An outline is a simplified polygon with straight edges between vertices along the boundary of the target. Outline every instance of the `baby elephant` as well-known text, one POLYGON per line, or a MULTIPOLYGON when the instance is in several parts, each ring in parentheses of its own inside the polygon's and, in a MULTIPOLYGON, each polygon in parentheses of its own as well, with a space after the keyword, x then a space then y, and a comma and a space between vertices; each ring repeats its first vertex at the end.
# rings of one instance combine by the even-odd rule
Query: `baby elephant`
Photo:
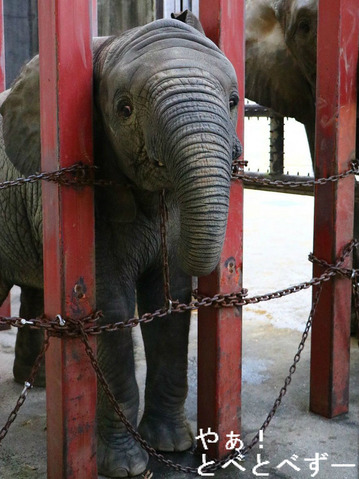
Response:
MULTIPOLYGON (((208 275, 218 263, 226 228, 232 161, 240 155, 241 147, 235 132, 238 97, 237 81, 233 67, 223 54, 202 32, 199 22, 187 13, 176 19, 159 20, 131 30, 117 37, 95 39, 94 44, 94 158, 101 178, 116 180, 116 187, 97 187, 95 194, 96 226, 96 272, 97 308, 104 312, 106 322, 126 321, 134 315, 136 300, 139 313, 152 312, 164 305, 159 208, 159 193, 165 189, 168 212, 168 245, 172 298, 188 303, 191 293, 191 276, 208 275)), ((183 451, 192 446, 193 436, 185 417, 184 407, 187 391, 187 360, 189 313, 157 319, 142 326, 147 364, 147 370, 144 414, 139 425, 139 431, 154 448, 164 451, 183 451)), ((36 183, 0 192, 0 303, 14 284, 21 286, 21 316, 28 318, 41 314, 43 307, 41 187, 36 183)), ((1 109, 0 180, 8 180, 40 171, 39 81, 37 56, 26 65, 9 92, 4 93, 1 109)), ((148 457, 122 425, 103 393, 98 391, 98 464, 100 473, 113 478, 139 475, 146 467, 148 457)), ((99 335, 98 358, 112 390, 130 422, 137 426, 139 397, 135 378, 132 338, 129 330, 99 335)), ((14 372, 17 382, 26 379, 41 342, 41 334, 23 328, 18 333, 14 372)))

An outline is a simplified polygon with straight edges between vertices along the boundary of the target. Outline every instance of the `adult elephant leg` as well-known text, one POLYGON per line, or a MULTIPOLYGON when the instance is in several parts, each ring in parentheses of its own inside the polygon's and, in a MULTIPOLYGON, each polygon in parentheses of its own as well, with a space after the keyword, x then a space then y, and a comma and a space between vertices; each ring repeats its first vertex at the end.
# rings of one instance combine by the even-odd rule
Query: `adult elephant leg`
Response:
MULTIPOLYGON (((41 350, 44 339, 44 334, 42 330, 32 330, 27 326, 18 329, 15 347, 15 357, 13 371, 15 381, 22 384, 29 379, 33 365, 41 350)), ((21 287, 21 297, 20 316, 25 319, 29 320, 37 317, 44 313, 44 301, 43 290, 29 287, 21 287)), ((40 387, 45 387, 45 366, 43 361, 35 378, 34 385, 40 387)))
MULTIPOLYGON (((183 451, 191 447, 193 443, 193 435, 185 416, 184 407, 188 388, 187 379, 188 357, 188 338, 190 318, 190 313, 168 315, 163 318, 156 318, 153 322, 141 325, 145 348, 147 368, 144 415, 139 426, 139 433, 155 448, 162 451, 183 451)), ((156 270, 149 273, 139 282, 137 290, 138 298, 139 313, 152 312, 164 305, 162 270, 156 270)), ((188 303, 191 295, 191 278, 183 273, 179 268, 171 268, 171 294, 173 299, 188 303)))
MULTIPOLYGON (((148 460, 147 454, 133 438, 119 419, 102 388, 99 383, 98 388, 97 422, 98 426, 98 443, 97 456, 99 473, 111 477, 124 477, 137 475, 144 471, 148 460)), ((139 402, 138 388, 136 384, 131 329, 124 329, 117 332, 106 333, 100 334, 98 342, 98 359, 107 381, 121 409, 131 424, 136 428, 139 402)), ((98 302, 99 309, 105 311, 106 322, 126 320, 134 314, 134 290, 131 297, 127 293, 115 302, 108 297, 105 303, 98 302)))

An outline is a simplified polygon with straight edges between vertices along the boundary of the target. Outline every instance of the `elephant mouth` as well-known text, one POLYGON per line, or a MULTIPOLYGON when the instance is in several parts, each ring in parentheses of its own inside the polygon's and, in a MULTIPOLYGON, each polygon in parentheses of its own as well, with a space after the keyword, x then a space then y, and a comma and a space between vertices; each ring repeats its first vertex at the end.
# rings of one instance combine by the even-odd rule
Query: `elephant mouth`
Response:
POLYGON ((149 191, 158 191, 165 188, 167 189, 171 183, 164 161, 157 157, 150 155, 144 146, 137 158, 135 166, 135 180, 138 185, 149 191))

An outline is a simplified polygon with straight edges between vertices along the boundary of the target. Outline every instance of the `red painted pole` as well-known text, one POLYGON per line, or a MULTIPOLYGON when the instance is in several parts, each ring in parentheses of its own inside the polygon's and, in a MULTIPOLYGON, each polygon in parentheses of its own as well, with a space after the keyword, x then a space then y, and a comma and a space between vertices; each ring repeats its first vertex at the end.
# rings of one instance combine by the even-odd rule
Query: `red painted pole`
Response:
MULTIPOLYGON (((316 169, 316 177, 323 177, 343 172, 350 167, 350 161, 355 158, 356 90, 356 76, 358 49, 358 31, 359 5, 357 0, 319 0, 317 91, 316 169)), ((313 322, 311 364, 311 388, 310 407, 312 411, 329 418, 347 412, 349 396, 349 369, 351 280, 337 277, 324 285, 320 301, 313 322)), ((315 188, 315 212, 314 255, 331 263, 335 263, 343 248, 352 239, 353 225, 354 191, 354 175, 336 183, 331 183, 315 188)), ((314 275, 317 276, 323 272, 322 268, 314 265, 314 275)), ((345 265, 351 268, 351 260, 345 265)))
MULTIPOLYGON (((4 32, 4 25, 3 6, 3 2, 4 1, 0 0, 0 93, 6 89, 5 63, 5 53, 4 32)), ((7 299, 3 303, 0 307, 0 316, 4 316, 6 317, 11 316, 11 309, 10 294, 7 299)), ((0 325, 0 330, 5 330, 10 329, 10 326, 4 325, 0 325)))
MULTIPOLYGON (((234 433, 239 434, 241 427, 241 372, 242 332, 241 311, 234 309, 204 308, 198 312, 198 428, 206 431, 210 428, 219 435, 219 442, 209 445, 209 455, 213 457, 222 457, 230 452, 225 448, 227 440, 226 434, 234 433)), ((235 67, 239 85, 239 95, 241 100, 237 131, 243 146, 244 106, 244 40, 243 36, 244 0, 200 0, 200 19, 206 33, 214 42, 218 44, 235 67)), ((242 212, 243 196, 242 184, 236 180, 231 187, 229 216, 225 242, 221 258, 216 270, 210 276, 199 279, 199 289, 201 293, 210 296, 220 292, 240 292, 242 284, 242 248, 243 216, 242 212)))
MULTIPOLYGON (((40 78, 42 169, 48 172, 80 162, 92 164, 92 65, 91 0, 39 0, 40 78)), ((80 338, 52 338, 46 357, 48 479, 97 479, 95 428, 96 379, 80 338)), ((79 320, 93 310, 95 305, 93 188, 89 187, 74 188, 43 182, 45 314, 54 319, 57 314, 79 320)), ((95 349, 95 339, 91 336, 90 341, 95 349)))

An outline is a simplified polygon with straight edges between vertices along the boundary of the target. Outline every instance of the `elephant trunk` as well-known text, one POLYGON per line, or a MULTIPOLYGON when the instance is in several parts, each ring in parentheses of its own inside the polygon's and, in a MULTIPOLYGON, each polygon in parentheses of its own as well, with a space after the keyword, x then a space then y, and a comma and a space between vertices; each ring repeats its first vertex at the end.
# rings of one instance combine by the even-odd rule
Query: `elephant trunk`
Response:
POLYGON ((181 266, 184 271, 194 276, 206 275, 213 271, 219 261, 227 224, 233 143, 235 136, 234 128, 224 105, 214 107, 212 102, 209 107, 204 103, 189 102, 187 99, 184 113, 171 121, 171 113, 167 109, 166 122, 162 127, 166 130, 166 138, 170 138, 166 145, 163 153, 175 189, 175 193, 180 209, 180 222, 181 226, 178 253, 181 266))
POLYGON ((207 275, 214 270, 219 260, 226 230, 229 200, 230 177, 227 158, 223 155, 220 161, 220 152, 208 151, 190 155, 184 160, 185 166, 179 166, 177 185, 177 197, 180 207, 180 220, 181 224, 179 248, 178 252, 181 264, 185 271, 195 276, 207 275), (218 166, 223 163, 223 168, 218 166))

